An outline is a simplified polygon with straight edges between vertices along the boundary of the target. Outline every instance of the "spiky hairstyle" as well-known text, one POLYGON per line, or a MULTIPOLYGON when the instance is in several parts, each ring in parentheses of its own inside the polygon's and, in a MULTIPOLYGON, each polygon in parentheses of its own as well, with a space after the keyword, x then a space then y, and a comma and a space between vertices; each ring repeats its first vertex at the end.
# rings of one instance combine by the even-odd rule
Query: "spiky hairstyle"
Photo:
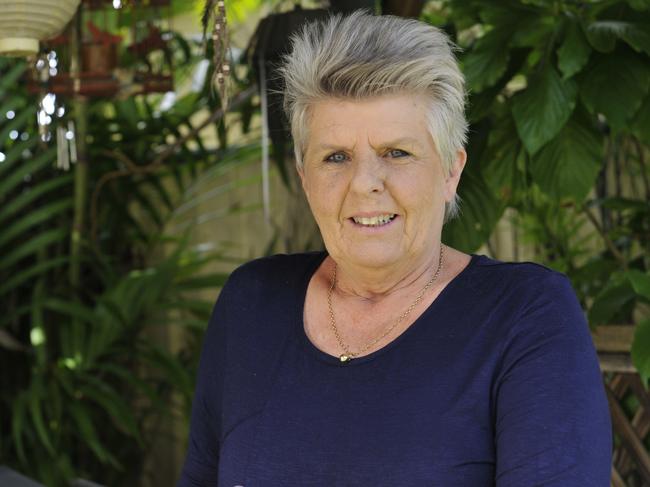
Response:
MULTIPOLYGON (((392 16, 376 16, 364 11, 357 11, 347 16, 334 15, 325 20, 306 24, 292 39, 291 51, 283 60, 279 70, 284 81, 284 109, 290 122, 297 165, 301 167, 308 138, 308 125, 311 104, 329 98, 362 99, 385 94, 403 93, 424 94, 430 101, 428 112, 428 129, 440 156, 444 172, 448 174, 457 152, 466 143, 467 123, 464 113, 466 95, 463 78, 454 54, 455 47, 444 32, 421 21, 392 16)), ((452 218, 458 211, 458 196, 446 207, 445 220, 452 218)))

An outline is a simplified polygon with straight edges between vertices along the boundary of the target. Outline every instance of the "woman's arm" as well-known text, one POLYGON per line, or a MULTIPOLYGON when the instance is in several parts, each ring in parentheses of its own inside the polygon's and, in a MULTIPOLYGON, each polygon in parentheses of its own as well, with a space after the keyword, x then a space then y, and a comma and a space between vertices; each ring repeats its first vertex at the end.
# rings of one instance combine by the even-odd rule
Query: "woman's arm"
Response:
POLYGON ((177 487, 206 487, 217 486, 221 425, 220 417, 221 413, 226 338, 225 333, 227 319, 225 315, 229 299, 229 281, 223 288, 213 309, 204 340, 200 359, 195 392, 192 407, 191 421, 188 447, 182 472, 177 487))
POLYGON ((541 485, 549 487, 608 487, 610 483, 612 448, 611 420, 597 357, 585 318, 568 279, 560 274, 552 272, 535 284, 535 296, 521 313, 505 342, 496 386, 495 439, 497 452, 496 485, 500 487, 514 487, 541 485))

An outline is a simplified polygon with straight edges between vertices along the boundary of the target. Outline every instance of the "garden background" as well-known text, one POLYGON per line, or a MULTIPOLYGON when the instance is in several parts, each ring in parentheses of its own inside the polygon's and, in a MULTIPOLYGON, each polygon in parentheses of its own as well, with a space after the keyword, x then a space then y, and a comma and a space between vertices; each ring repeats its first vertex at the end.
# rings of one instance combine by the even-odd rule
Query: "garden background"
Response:
POLYGON ((327 1, 227 0, 225 24, 216 1, 85 1, 60 40, 42 44, 38 58, 0 57, 0 429, 0 464, 54 487, 85 479, 107 486, 173 486, 184 454, 194 379, 203 332, 219 288, 238 264, 262 255, 320 248, 322 244, 298 186, 275 83, 274 68, 290 34, 303 20, 364 6, 380 13, 417 17, 447 31, 461 49, 458 54, 468 84, 469 160, 459 188, 462 214, 444 227, 443 241, 456 248, 505 260, 533 260, 568 274, 586 313, 599 354, 616 436, 611 485, 650 486, 650 183, 650 0, 539 0, 327 1), (113 49, 115 66, 92 66, 104 77, 83 77, 96 57, 83 55, 92 43, 113 49), (211 40, 216 25, 229 32, 230 46, 211 40))

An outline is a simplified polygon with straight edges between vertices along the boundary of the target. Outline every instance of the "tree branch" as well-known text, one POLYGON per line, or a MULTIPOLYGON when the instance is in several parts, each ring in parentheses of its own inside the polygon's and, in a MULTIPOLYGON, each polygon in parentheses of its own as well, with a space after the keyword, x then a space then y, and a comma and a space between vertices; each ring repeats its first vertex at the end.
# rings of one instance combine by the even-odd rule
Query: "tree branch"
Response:
POLYGON ((582 204, 582 210, 596 229, 603 239, 607 247, 618 261, 619 261, 625 270, 627 270, 628 266, 627 262, 624 255, 620 252, 606 233, 596 218, 587 206, 582 204))

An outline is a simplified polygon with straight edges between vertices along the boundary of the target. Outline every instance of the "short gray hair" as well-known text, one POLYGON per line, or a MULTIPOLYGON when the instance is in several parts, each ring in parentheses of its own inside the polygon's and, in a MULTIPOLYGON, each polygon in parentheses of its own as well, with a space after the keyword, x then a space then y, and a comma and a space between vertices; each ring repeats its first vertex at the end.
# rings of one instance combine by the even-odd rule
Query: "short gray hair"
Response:
MULTIPOLYGON (((347 16, 333 15, 327 19, 306 24, 292 39, 292 47, 279 69, 284 81, 284 108, 290 123, 297 166, 302 166, 308 135, 307 130, 310 104, 328 98, 346 98, 359 99, 402 92, 426 95, 431 101, 428 112, 430 133, 439 153, 445 175, 448 175, 458 150, 464 147, 467 137, 467 123, 464 113, 466 96, 463 77, 454 54, 455 46, 443 31, 418 20, 391 16, 375 16, 363 11, 357 11, 347 16)), ((445 222, 454 217, 458 211, 458 195, 445 207, 445 222)))

